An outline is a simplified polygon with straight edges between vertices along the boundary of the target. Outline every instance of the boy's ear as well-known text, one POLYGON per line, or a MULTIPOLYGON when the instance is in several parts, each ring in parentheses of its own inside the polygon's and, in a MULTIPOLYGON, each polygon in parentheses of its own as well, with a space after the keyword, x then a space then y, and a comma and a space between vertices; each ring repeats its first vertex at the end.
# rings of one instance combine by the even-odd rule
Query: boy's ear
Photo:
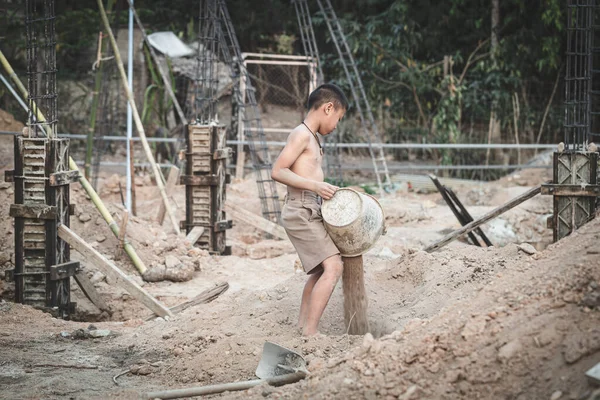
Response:
POLYGON ((327 115, 328 115, 334 111, 334 104, 332 102, 328 102, 324 104, 324 110, 326 114, 327 115))

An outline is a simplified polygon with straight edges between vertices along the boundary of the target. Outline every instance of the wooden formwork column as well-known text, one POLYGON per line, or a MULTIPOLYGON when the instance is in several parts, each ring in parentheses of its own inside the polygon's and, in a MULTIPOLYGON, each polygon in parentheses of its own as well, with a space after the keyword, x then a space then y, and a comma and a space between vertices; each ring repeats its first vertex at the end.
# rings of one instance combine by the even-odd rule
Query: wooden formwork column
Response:
POLYGON ((14 142, 15 170, 7 173, 7 180, 15 182, 15 203, 10 206, 10 215, 15 218, 15 267, 12 273, 15 283, 15 301, 49 311, 61 318, 68 317, 72 309, 70 298, 70 276, 74 275, 80 263, 70 261, 69 246, 57 237, 57 229, 60 224, 68 225, 72 209, 69 202, 69 184, 78 178, 78 171, 70 171, 68 164, 69 156, 69 139, 30 138, 16 135, 14 142))
POLYGON ((542 194, 554 196, 553 203, 553 213, 552 220, 553 238, 555 242, 569 235, 595 217, 596 198, 600 195, 600 187, 597 174, 598 162, 598 152, 583 152, 571 151, 569 152, 555 152, 553 159, 553 183, 542 185, 542 194))
POLYGON ((204 231, 196 243, 199 247, 207 250, 215 254, 230 254, 231 250, 226 244, 226 230, 232 228, 232 221, 226 219, 225 209, 226 187, 230 180, 226 170, 226 163, 231 154, 231 149, 226 146, 226 128, 221 125, 207 125, 191 124, 187 126, 186 139, 187 146, 186 161, 186 175, 181 176, 180 183, 186 185, 186 218, 181 229, 185 228, 187 234, 195 227, 203 227, 204 231))

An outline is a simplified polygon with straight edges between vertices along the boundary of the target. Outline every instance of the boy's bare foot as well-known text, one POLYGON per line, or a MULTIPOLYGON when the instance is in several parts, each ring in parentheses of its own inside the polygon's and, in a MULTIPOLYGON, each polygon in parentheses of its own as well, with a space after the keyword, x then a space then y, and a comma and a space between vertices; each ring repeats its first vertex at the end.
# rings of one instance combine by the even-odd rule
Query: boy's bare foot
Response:
POLYGON ((302 333, 304 337, 317 338, 324 337, 327 336, 323 334, 316 330, 314 331, 309 331, 305 329, 304 329, 302 333))

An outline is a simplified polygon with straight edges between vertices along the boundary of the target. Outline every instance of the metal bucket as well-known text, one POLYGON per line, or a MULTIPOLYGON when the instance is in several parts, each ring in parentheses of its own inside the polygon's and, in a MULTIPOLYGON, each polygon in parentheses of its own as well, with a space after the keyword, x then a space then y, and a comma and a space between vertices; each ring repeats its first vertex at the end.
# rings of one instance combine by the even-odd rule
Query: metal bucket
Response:
POLYGON ((383 209, 377 200, 372 196, 360 193, 352 189, 343 188, 337 190, 332 199, 324 201, 321 209, 325 227, 330 236, 340 251, 342 256, 352 257, 362 255, 373 247, 379 237, 385 233, 385 219, 383 209))

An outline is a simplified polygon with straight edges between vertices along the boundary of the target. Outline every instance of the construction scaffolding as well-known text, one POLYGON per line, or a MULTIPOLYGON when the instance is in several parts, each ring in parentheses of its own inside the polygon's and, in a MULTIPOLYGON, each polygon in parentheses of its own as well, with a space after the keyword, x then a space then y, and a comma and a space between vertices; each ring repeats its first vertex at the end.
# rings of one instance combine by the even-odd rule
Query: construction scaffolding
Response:
MULTIPOLYGON (((305 54, 309 60, 317 61, 317 75, 314 79, 317 81, 317 86, 324 83, 324 77, 322 69, 322 65, 314 32, 310 11, 307 0, 291 0, 295 8, 303 49, 305 54)), ((324 137, 325 156, 327 177, 331 180, 332 183, 339 186, 343 185, 344 181, 343 170, 341 164, 341 150, 338 145, 340 142, 340 134, 337 129, 329 135, 324 137)))
MULTIPOLYGON (((226 63, 229 67, 233 84, 233 93, 237 107, 238 140, 247 142, 260 198, 263 217, 275 223, 280 224, 280 203, 276 185, 271 176, 272 164, 266 141, 256 97, 255 90, 247 70, 244 65, 241 51, 229 12, 224 0, 218 0, 221 23, 221 27, 219 31, 221 47, 221 52, 226 63)), ((237 151, 236 176, 240 177, 244 164, 243 145, 239 145, 237 151)))
MULTIPOLYGON (((330 0, 316 0, 327 27, 332 41, 335 46, 349 86, 354 106, 358 114, 366 138, 369 145, 369 151, 375 172, 380 195, 384 197, 386 190, 391 190, 391 181, 380 135, 358 69, 342 27, 332 6, 330 0)), ((319 58, 313 32, 309 9, 306 0, 293 0, 296 11, 302 44, 306 55, 319 58)), ((332 163, 333 169, 341 170, 339 159, 339 149, 334 144, 333 148, 332 163)), ((334 143, 340 142, 336 137, 334 143)))

